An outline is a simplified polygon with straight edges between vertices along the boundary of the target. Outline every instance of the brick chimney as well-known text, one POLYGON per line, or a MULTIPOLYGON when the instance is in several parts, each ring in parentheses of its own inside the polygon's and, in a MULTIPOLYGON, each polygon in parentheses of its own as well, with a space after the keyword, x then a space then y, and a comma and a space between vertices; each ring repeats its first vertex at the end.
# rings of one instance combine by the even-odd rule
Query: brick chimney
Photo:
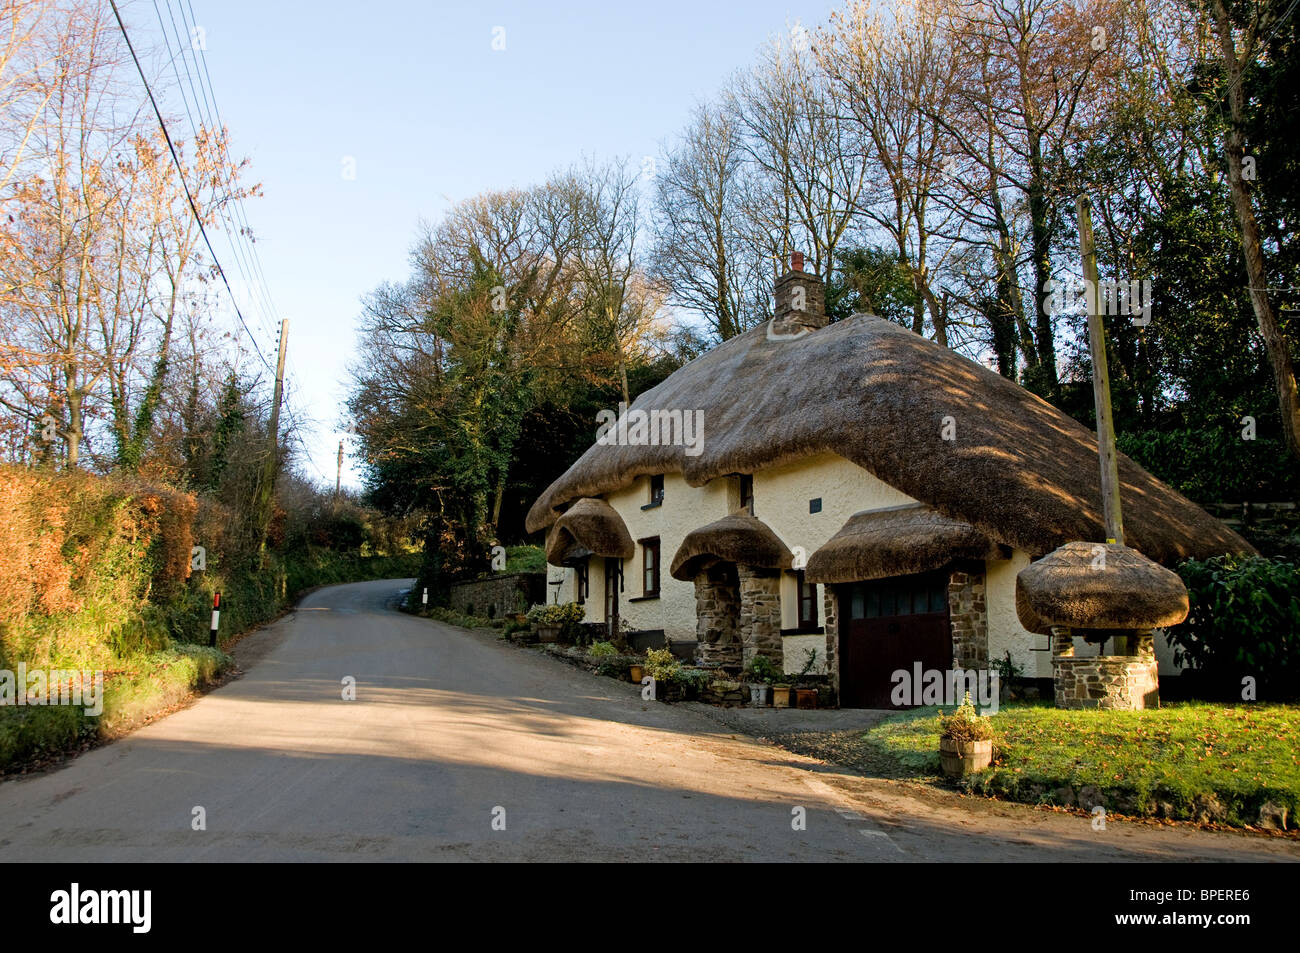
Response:
POLYGON ((824 286, 821 280, 803 270, 804 260, 801 252, 793 252, 790 257, 790 269, 777 280, 774 288, 776 307, 770 331, 778 335, 790 335, 824 327, 829 322, 825 313, 824 286))

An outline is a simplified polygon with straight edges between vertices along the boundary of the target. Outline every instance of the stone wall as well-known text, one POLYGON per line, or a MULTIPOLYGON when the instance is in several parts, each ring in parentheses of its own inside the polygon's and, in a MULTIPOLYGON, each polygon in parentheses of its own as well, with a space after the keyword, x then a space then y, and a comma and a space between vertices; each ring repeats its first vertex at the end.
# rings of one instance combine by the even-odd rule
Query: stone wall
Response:
POLYGON ((491 618, 498 618, 520 612, 526 612, 531 605, 545 602, 547 573, 542 572, 530 573, 504 573, 471 581, 452 584, 449 588, 449 599, 451 608, 463 613, 491 618))
POLYGON ((738 626, 740 607, 739 585, 733 568, 726 566, 715 566, 695 578, 698 651, 701 661, 731 666, 741 666, 742 654, 738 626))
POLYGON ((1073 634, 1070 629, 1054 628, 1052 637, 1053 651, 1053 669, 1056 707, 1068 709, 1105 709, 1138 710, 1159 707, 1158 671, 1152 634, 1140 633, 1132 639, 1136 644, 1136 654, 1119 656, 1075 656, 1073 634))
POLYGON ((948 596, 954 658, 958 667, 967 670, 987 670, 989 662, 988 641, 988 620, 985 593, 986 588, 984 573, 953 570, 949 578, 948 596))
POLYGON ((751 567, 742 564, 737 566, 740 597, 740 609, 738 627, 743 650, 742 662, 747 667, 756 655, 766 656, 780 669, 784 665, 780 633, 781 627, 780 576, 778 571, 751 567))

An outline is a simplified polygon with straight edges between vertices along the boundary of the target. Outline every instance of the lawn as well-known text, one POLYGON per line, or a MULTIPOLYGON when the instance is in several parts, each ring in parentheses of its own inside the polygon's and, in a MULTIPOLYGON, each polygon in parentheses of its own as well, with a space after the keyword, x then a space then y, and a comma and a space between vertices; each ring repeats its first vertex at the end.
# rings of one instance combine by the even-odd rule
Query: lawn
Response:
MULTIPOLYGON (((1293 829, 1300 792, 1300 761, 1295 740, 1300 734, 1300 706, 1252 704, 1230 706, 1197 702, 1167 704, 1158 711, 1064 711, 1047 705, 1012 704, 993 716, 995 730, 994 765, 961 783, 966 791, 1030 803, 1090 808, 1098 804, 1115 813, 1228 824, 1293 829)), ((891 716, 862 735, 866 747, 904 776, 931 778, 939 775, 936 709, 916 709, 891 716)))

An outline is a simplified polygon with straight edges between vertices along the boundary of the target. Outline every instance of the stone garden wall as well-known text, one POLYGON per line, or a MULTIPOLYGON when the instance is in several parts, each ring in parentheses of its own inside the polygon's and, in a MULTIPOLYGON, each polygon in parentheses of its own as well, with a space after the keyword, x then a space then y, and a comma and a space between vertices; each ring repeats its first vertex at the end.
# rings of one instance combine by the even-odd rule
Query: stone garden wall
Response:
POLYGON ((526 612, 531 605, 546 602, 546 572, 530 573, 504 573, 471 581, 452 584, 449 588, 449 599, 451 608, 466 614, 490 618, 498 618, 520 612, 526 612))

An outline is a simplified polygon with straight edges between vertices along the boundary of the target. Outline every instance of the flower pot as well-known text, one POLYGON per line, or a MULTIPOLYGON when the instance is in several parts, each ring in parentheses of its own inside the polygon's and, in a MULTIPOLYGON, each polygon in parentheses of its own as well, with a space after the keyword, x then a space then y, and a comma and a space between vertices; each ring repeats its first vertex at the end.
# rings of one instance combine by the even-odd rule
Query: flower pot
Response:
POLYGON ((945 774, 951 777, 959 777, 972 774, 989 766, 992 758, 992 739, 986 740, 959 742, 948 738, 940 738, 940 754, 942 768, 945 774))
POLYGON ((796 707, 799 709, 817 709, 817 704, 818 690, 807 688, 795 688, 796 700, 796 707))
POLYGON ((750 691, 751 703, 754 707, 766 707, 768 704, 768 696, 769 686, 765 684, 755 684, 749 686, 750 691))
POLYGON ((546 626, 538 625, 537 630, 538 640, 543 643, 558 643, 561 631, 561 626, 546 626))
POLYGON ((786 708, 790 707, 790 696, 791 688, 787 685, 772 685, 773 699, 773 707, 778 708, 786 708))
POLYGON ((631 665, 629 671, 631 681, 636 684, 640 684, 644 674, 643 667, 640 665, 631 665))

